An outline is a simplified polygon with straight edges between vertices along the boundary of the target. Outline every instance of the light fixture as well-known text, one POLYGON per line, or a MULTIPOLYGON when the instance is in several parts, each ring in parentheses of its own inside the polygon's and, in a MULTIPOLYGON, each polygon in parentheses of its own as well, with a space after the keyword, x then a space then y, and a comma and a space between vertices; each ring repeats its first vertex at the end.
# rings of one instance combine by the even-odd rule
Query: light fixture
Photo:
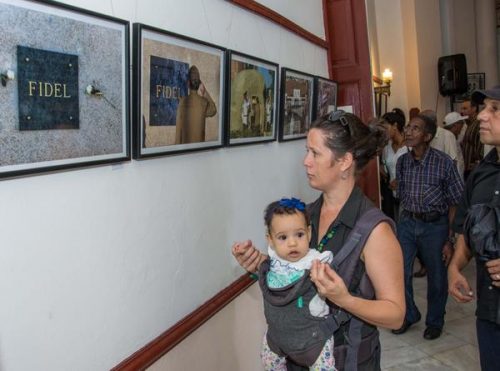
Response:
POLYGON ((2 86, 6 87, 8 79, 9 80, 14 80, 15 78, 15 72, 9 69, 3 73, 0 74, 1 82, 2 86))
POLYGON ((381 116, 387 112, 388 98, 391 94, 391 84, 393 79, 393 75, 392 71, 387 67, 382 74, 382 79, 378 78, 380 77, 373 76, 373 82, 379 85, 379 86, 374 87, 375 99, 375 105, 377 117, 381 116))
POLYGON ((392 71, 388 68, 387 68, 383 71, 382 75, 382 79, 378 78, 374 79, 375 82, 381 85, 374 88, 375 93, 378 94, 383 94, 389 96, 390 96, 391 92, 390 88, 392 83, 393 77, 392 71))
POLYGON ((383 71, 382 76, 382 81, 388 85, 390 85, 392 81, 393 77, 392 71, 388 68, 387 68, 383 71))

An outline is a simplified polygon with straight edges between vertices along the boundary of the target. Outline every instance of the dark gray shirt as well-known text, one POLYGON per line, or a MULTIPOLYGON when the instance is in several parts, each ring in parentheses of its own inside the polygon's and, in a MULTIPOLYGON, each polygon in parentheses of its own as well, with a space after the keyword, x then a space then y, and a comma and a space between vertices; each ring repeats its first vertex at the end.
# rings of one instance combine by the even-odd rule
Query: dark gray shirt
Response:
MULTIPOLYGON (((500 191, 496 189, 497 177, 500 176, 500 163, 498 163, 498 154, 496 149, 492 149, 487 155, 471 173, 467 180, 464 194, 458 206, 452 227, 455 232, 463 234, 463 225, 469 209, 472 205, 481 204, 487 204, 491 202, 495 191, 500 191)), ((487 320, 495 323, 500 324, 500 289, 492 286, 489 274, 486 269, 484 262, 476 258, 477 284, 477 305, 476 316, 480 319, 487 320)))

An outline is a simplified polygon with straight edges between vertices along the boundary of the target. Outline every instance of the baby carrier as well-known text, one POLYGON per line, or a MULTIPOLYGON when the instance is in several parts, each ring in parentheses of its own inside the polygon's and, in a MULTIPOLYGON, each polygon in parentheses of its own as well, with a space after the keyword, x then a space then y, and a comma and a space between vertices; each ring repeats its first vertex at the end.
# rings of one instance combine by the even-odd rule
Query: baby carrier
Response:
MULTIPOLYGON (((362 321, 339 308, 331 307, 331 313, 323 318, 312 316, 309 311, 309 302, 317 293, 315 286, 310 279, 309 270, 297 281, 285 287, 271 290, 266 283, 266 275, 269 270, 269 260, 261 264, 259 271, 259 282, 264 298, 264 310, 268 326, 267 339, 270 349, 280 356, 288 357, 298 364, 309 367, 313 364, 318 357, 325 343, 340 328, 346 329, 346 344, 335 346, 335 359, 336 367, 340 370, 352 371, 357 370, 358 360, 362 361, 369 358, 378 344, 377 330, 369 338, 361 339, 362 321)), ((358 282, 354 282, 354 275, 362 250, 373 228, 381 222, 386 221, 394 228, 394 222, 378 209, 374 207, 365 212, 357 222, 344 245, 333 259, 331 266, 343 279, 350 292, 355 295, 370 299, 374 298, 374 289, 365 273, 358 282)))

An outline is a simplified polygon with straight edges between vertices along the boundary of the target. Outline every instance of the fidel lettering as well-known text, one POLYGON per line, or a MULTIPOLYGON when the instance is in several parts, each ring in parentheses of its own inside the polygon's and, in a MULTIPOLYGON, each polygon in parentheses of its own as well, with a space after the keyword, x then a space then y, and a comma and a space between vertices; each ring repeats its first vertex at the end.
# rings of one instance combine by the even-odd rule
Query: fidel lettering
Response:
POLYGON ((160 84, 156 85, 156 98, 176 99, 180 99, 181 95, 180 88, 175 86, 171 87, 172 86, 162 85, 158 85, 160 84))
POLYGON ((65 83, 50 82, 34 81, 29 80, 28 83, 28 95, 31 96, 47 97, 62 98, 71 98, 71 95, 67 95, 67 84, 65 83))

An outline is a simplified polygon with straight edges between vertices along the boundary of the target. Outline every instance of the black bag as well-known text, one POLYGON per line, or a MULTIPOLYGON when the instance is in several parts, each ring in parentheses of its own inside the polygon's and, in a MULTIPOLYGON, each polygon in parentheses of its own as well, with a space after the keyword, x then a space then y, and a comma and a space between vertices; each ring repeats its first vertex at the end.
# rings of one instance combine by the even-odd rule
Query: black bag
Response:
MULTIPOLYGON (((476 254, 479 259, 483 261, 500 258, 500 195, 496 192, 491 203, 485 204, 480 204, 472 205, 469 209, 466 216, 463 227, 465 240, 467 244, 476 254)), ((495 188, 496 190, 500 189, 500 176, 499 174, 495 188)))

